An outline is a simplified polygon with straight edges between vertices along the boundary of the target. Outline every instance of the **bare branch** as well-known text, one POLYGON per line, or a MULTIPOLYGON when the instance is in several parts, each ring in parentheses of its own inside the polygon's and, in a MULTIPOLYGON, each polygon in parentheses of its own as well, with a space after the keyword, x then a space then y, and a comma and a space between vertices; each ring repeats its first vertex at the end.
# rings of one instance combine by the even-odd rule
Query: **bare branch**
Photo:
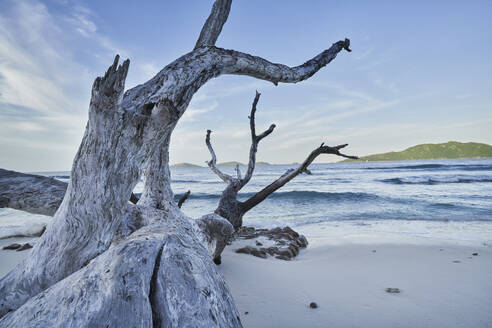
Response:
POLYGON ((189 189, 179 200, 178 203, 178 208, 181 208, 183 203, 186 201, 189 196, 191 192, 189 189))
POLYGON ((231 74, 246 75, 269 81, 277 85, 279 82, 284 83, 296 83, 307 79, 313 75, 323 67, 330 63, 342 49, 349 51, 350 41, 348 38, 343 41, 339 41, 335 43, 328 49, 301 65, 294 67, 290 67, 282 64, 272 63, 265 59, 236 51, 217 48, 212 48, 209 50, 217 53, 222 57, 221 62, 227 64, 222 73, 225 74, 231 74))
POLYGON ((228 17, 230 10, 232 0, 216 0, 212 8, 211 12, 204 25, 201 31, 199 38, 196 43, 195 49, 204 46, 211 46, 215 45, 217 39, 221 32, 222 28, 226 21, 228 17))
POLYGON ((271 194, 283 186, 288 182, 294 178, 301 173, 305 172, 310 164, 321 154, 331 154, 347 158, 358 159, 358 157, 354 156, 346 155, 338 151, 348 145, 348 144, 339 145, 334 147, 324 146, 324 142, 321 146, 312 151, 303 163, 296 169, 290 169, 285 173, 281 177, 270 184, 241 204, 241 208, 244 213, 246 212, 258 204, 271 194))
POLYGON ((249 118, 250 120, 251 140, 252 138, 251 144, 247 171, 245 175, 244 179, 240 179, 240 185, 241 187, 247 184, 251 178, 255 169, 257 148, 260 141, 267 136, 272 133, 275 127, 275 124, 273 124, 265 131, 258 136, 256 135, 255 122, 255 115, 257 107, 258 102, 261 95, 257 90, 252 106, 251 111, 249 118))
POLYGON ((236 168, 235 168, 238 181, 239 180, 241 180, 241 176, 240 165, 238 164, 236 164, 236 168))
POLYGON ((233 178, 230 176, 221 172, 216 166, 216 156, 211 144, 210 139, 211 130, 207 130, 206 139, 206 144, 212 157, 210 161, 206 162, 207 164, 215 174, 219 176, 224 182, 229 183, 233 181, 233 178))

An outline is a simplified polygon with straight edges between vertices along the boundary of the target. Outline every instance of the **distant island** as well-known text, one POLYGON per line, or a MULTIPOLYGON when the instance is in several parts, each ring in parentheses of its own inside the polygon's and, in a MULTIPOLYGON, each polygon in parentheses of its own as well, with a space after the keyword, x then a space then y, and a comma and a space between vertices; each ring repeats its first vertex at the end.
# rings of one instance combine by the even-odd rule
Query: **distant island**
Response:
POLYGON ((472 158, 492 158, 492 146, 487 144, 474 142, 462 143, 454 141, 437 144, 422 144, 411 147, 399 152, 391 152, 366 156, 362 157, 358 160, 346 160, 343 162, 362 161, 391 161, 414 160, 428 160, 449 159, 472 158))
POLYGON ((189 163, 177 163, 179 164, 174 164, 169 167, 173 168, 194 168, 201 167, 201 166, 189 163))

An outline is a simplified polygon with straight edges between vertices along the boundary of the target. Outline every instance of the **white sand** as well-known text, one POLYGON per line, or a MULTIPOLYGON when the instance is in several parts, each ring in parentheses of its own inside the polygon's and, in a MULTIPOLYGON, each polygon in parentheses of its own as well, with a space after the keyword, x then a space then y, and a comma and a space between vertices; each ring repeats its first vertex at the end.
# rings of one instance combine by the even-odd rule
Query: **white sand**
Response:
MULTIPOLYGON (((340 224, 330 223, 307 226, 296 229, 308 237, 311 245, 294 260, 289 262, 273 259, 261 259, 233 252, 234 246, 226 249, 220 269, 223 273, 233 293, 245 327, 465 327, 492 327, 492 248, 489 244, 492 237, 492 224, 468 223, 424 223, 412 222, 397 226, 375 223, 369 225, 354 223, 340 224), (387 287, 400 288, 401 294, 391 294, 384 292, 387 287), (310 309, 308 305, 314 301, 320 306, 316 309, 310 309), (480 255, 472 256, 476 252, 480 255)), ((0 278, 26 255, 29 251, 18 252, 0 250, 0 278)), ((13 238, 0 241, 0 246, 14 242, 27 242, 25 238, 13 238)))
MULTIPOLYGON (((226 249, 221 268, 234 295, 244 327, 492 327, 492 248, 479 241, 445 239, 446 234, 453 236, 454 225, 441 224, 439 238, 418 237, 405 231, 389 232, 379 226, 361 226, 343 234, 326 228, 331 224, 320 224, 298 229, 314 242, 293 261, 287 262, 274 259, 261 259, 242 254, 235 254, 231 248, 226 249), (384 290, 389 287, 400 288, 401 294, 390 294, 384 290), (318 309, 312 309, 307 305, 314 300, 318 305, 318 309), (479 255, 473 256, 476 251, 479 255)), ((485 232, 491 232, 490 225, 486 225, 485 232)))
POLYGON ((29 237, 12 237, 14 238, 0 239, 0 278, 6 274, 27 256, 30 249, 18 252, 14 250, 2 250, 3 247, 15 243, 20 244, 29 243, 32 245, 36 242, 37 238, 29 237))

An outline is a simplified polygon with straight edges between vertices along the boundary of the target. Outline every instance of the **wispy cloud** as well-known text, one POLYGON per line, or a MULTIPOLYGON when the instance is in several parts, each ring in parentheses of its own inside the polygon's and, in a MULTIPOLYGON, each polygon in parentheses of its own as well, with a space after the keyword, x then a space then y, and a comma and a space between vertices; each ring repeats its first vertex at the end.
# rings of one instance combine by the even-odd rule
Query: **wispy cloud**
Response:
MULTIPOLYGON (((71 159, 77 148, 85 125, 91 85, 93 78, 102 72, 93 72, 93 66, 89 57, 86 63, 79 58, 79 53, 86 47, 92 48, 95 55, 93 60, 98 60, 97 56, 103 55, 105 64, 115 53, 115 48, 104 35, 99 34, 96 23, 91 20, 92 15, 89 9, 79 6, 75 7, 63 15, 50 13, 47 6, 38 1, 19 0, 5 3, 0 18, 0 131, 0 143, 4 145, 16 143, 27 151, 33 148, 37 141, 54 149, 61 145, 70 151, 62 155, 60 168, 70 167, 71 159)), ((60 159, 54 150, 45 154, 60 159)), ((23 165, 18 165, 21 170, 23 165)))

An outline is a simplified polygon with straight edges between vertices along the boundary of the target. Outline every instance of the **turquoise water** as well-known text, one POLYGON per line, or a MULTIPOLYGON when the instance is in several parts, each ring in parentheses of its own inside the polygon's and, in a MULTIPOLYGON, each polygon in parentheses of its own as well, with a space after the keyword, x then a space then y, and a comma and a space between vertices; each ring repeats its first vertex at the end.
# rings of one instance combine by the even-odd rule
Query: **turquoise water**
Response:
MULTIPOLYGON (((381 162, 318 164, 310 165, 311 175, 301 174, 245 215, 244 224, 260 227, 282 226, 286 225, 295 226, 321 222, 343 221, 356 223, 382 221, 439 221, 443 222, 492 221, 492 159, 472 159, 464 160, 381 162)), ((214 211, 216 207, 225 184, 207 168, 180 168, 172 169, 172 187, 177 200, 186 190, 191 190, 191 195, 182 208, 185 213, 194 218, 214 211)), ((241 191, 239 199, 245 200, 277 178, 294 165, 257 166, 252 181, 241 191)), ((7 209, 0 209, 0 226, 16 222, 21 229, 23 225, 32 225, 35 220, 34 216, 7 209)), ((66 182, 69 178, 69 172, 43 172, 44 175, 54 176, 66 182)), ((223 171, 233 174, 234 167, 222 167, 223 171)), ((141 192, 142 185, 141 181, 135 188, 136 193, 141 192)))
MULTIPOLYGON (((315 164, 310 166, 313 175, 300 175, 290 182, 248 213, 243 219, 250 224, 258 226, 297 225, 336 220, 395 220, 492 221, 492 159, 474 159, 468 160, 416 161, 315 164)), ((191 190, 191 196, 183 206, 183 210, 190 216, 195 217, 214 210, 225 184, 206 168, 172 170, 173 190, 178 196, 187 190, 191 190)), ((242 191, 240 199, 245 200, 256 192, 276 179, 288 169, 294 167, 290 165, 257 166, 253 179, 242 191)), ((232 174, 233 168, 227 167, 222 169, 232 174)))

